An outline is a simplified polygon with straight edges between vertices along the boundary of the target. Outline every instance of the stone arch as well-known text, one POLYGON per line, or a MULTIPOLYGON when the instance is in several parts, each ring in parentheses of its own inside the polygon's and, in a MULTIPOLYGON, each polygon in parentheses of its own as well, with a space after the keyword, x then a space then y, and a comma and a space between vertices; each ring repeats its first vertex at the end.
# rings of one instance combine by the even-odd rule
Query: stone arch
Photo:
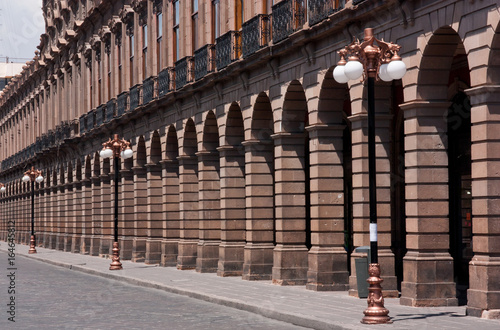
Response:
POLYGON ((251 138, 257 140, 270 140, 273 133, 273 115, 272 110, 271 103, 269 98, 265 92, 261 92, 258 96, 254 105, 253 110, 251 121, 251 138))
POLYGON ((196 128, 194 122, 191 118, 189 118, 186 123, 184 129, 182 151, 183 151, 183 155, 190 156, 194 156, 197 151, 197 145, 196 128))
POLYGON ((296 133, 304 132, 305 124, 308 120, 308 116, 307 103, 305 93, 301 83, 295 79, 288 86, 284 99, 282 117, 282 121, 281 132, 296 133))
POLYGON ((217 120, 213 111, 209 111, 205 119, 203 131, 202 146, 202 150, 211 152, 216 150, 219 146, 219 136, 218 131, 217 120))
POLYGON ((230 106, 227 115, 226 120, 225 139, 227 145, 235 146, 239 146, 244 139, 244 125, 242 113, 239 105, 234 101, 230 106))
POLYGON ((317 118, 312 118, 313 111, 312 110, 309 116, 311 123, 339 125, 345 124, 345 117, 351 115, 349 97, 349 91, 346 84, 338 84, 333 77, 333 68, 330 68, 325 75, 319 93, 319 97, 317 113, 317 118))
POLYGON ((162 158, 161 142, 159 133, 156 129, 151 137, 150 156, 150 163, 153 164, 159 164, 159 163, 162 158))
POLYGON ((135 152, 136 156, 135 162, 136 160, 136 166, 141 167, 145 165, 147 161, 146 148, 145 140, 143 135, 141 135, 138 139, 136 153, 135 152))
POLYGON ((168 127, 167 136, 165 154, 165 159, 168 160, 172 160, 170 161, 176 160, 179 155, 179 150, 177 132, 174 125, 171 125, 168 127))

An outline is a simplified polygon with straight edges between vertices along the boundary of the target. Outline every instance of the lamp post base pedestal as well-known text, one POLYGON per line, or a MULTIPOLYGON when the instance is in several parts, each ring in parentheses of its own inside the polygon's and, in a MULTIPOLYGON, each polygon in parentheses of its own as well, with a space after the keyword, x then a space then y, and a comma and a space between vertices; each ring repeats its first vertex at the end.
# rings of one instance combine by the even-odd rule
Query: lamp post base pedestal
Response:
POLYGON ((120 254, 119 244, 116 240, 114 243, 113 241, 113 248, 112 250, 113 254, 112 258, 112 262, 109 269, 112 270, 119 270, 123 269, 120 260, 119 254, 120 254))
POLYGON ((369 278, 366 280, 369 284, 369 292, 367 300, 368 304, 368 308, 364 312, 365 315, 361 321, 361 323, 368 324, 387 324, 392 322, 389 316, 388 317, 389 311, 384 306, 384 299, 382 293, 382 289, 380 283, 383 281, 380 277, 380 264, 376 263, 374 264, 370 263, 369 266, 369 278))
POLYGON ((31 254, 35 254, 37 253, 36 248, 36 242, 35 235, 31 235, 30 240, 30 247, 28 253, 31 254))

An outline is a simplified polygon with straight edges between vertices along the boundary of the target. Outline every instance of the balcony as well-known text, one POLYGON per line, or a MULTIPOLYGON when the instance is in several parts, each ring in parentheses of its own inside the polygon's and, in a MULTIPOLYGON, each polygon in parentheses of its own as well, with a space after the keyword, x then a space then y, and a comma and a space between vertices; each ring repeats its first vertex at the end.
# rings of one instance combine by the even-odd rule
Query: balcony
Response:
MULTIPOLYGON (((87 130, 86 127, 86 114, 83 114, 79 119, 79 125, 80 135, 81 135, 85 134, 87 130)), ((43 146, 43 144, 41 141, 41 146, 43 146)))
POLYGON ((241 54, 241 35, 239 31, 230 31, 216 39, 216 66, 218 71, 226 67, 231 63, 239 58, 241 54))
POLYGON ((173 90, 172 86, 171 85, 173 81, 172 77, 174 73, 174 69, 170 67, 162 70, 158 75, 158 94, 160 98, 162 96, 173 90))
POLYGON ((127 93, 126 91, 121 93, 120 93, 117 98, 117 116, 120 116, 124 114, 126 110, 127 106, 128 91, 127 93))
POLYGON ((116 99, 112 98, 114 99, 109 100, 106 104, 105 117, 104 122, 108 122, 112 120, 114 118, 116 111, 116 99))
POLYGON ((254 17, 243 24, 242 29, 242 52, 243 58, 250 56, 261 48, 268 45, 269 39, 269 16, 267 15, 261 14, 254 17))
POLYGON ((100 105, 94 110, 95 112, 95 126, 98 127, 102 125, 104 121, 105 115, 105 107, 104 105, 100 105))
POLYGON ((215 48, 213 44, 208 44, 195 51, 194 56, 194 77, 196 81, 202 78, 215 70, 214 63, 214 54, 215 48))
POLYGON ((153 76, 149 77, 143 81, 143 104, 146 104, 150 102, 156 98, 155 88, 156 82, 156 76, 153 76))
POLYGON ((310 26, 318 23, 325 19, 330 15, 339 10, 343 8, 346 0, 308 0, 308 21, 310 26))
POLYGON ((132 111, 137 108, 140 104, 139 105, 140 99, 141 89, 142 85, 141 84, 137 84, 130 88, 130 111, 132 111))
POLYGON ((86 127, 88 132, 94 128, 95 124, 95 110, 92 110, 88 112, 87 117, 87 125, 86 127))
POLYGON ((277 43, 283 40, 296 31, 302 28, 305 23, 305 0, 283 0, 272 7, 272 35, 273 43, 277 43))
POLYGON ((192 75, 193 69, 193 57, 187 56, 175 62, 175 86, 176 90, 181 88, 185 85, 193 80, 192 78, 193 74, 192 75))

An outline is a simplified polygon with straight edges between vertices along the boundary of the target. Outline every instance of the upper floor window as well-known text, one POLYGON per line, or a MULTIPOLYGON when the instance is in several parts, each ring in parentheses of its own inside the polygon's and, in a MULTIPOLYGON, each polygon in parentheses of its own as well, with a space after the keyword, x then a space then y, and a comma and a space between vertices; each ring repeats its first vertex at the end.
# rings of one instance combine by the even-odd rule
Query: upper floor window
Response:
POLYGON ((215 43, 216 37, 217 39, 220 35, 220 1, 218 0, 213 0, 212 3, 212 43, 215 43))
POLYGON ((196 49, 198 49, 198 0, 192 0, 192 48, 193 54, 196 49))
POLYGON ((235 30, 237 31, 241 29, 244 18, 244 7, 243 0, 235 0, 235 30))
POLYGON ((162 45, 163 25, 163 21, 162 12, 158 12, 156 16, 157 23, 156 25, 157 45, 156 50, 157 54, 157 62, 158 72, 161 71, 162 66, 161 62, 162 60, 162 45))
POLYGON ((130 82, 130 86, 133 86, 134 82, 134 74, 133 76, 134 70, 134 49, 135 45, 134 36, 131 32, 129 35, 129 49, 130 59, 129 72, 130 82))
POLYGON ((148 32, 147 26, 145 23, 142 27, 142 53, 143 51, 142 58, 142 71, 145 78, 147 75, 147 55, 148 39, 148 35, 147 30, 148 32))
POLYGON ((174 62, 178 60, 180 57, 180 35, 179 31, 180 11, 179 0, 174 0, 173 3, 173 36, 174 36, 173 40, 174 46, 173 44, 174 54, 174 62))

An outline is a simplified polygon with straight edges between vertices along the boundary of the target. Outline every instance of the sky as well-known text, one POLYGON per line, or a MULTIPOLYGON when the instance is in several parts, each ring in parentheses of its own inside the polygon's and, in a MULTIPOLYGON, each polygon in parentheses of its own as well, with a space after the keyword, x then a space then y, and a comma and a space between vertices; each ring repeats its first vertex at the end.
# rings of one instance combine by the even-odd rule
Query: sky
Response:
POLYGON ((42 9, 42 0, 0 0, 0 61, 5 63, 5 57, 10 57, 9 61, 20 62, 26 62, 34 57, 34 53, 40 42, 40 35, 45 31, 42 9))

